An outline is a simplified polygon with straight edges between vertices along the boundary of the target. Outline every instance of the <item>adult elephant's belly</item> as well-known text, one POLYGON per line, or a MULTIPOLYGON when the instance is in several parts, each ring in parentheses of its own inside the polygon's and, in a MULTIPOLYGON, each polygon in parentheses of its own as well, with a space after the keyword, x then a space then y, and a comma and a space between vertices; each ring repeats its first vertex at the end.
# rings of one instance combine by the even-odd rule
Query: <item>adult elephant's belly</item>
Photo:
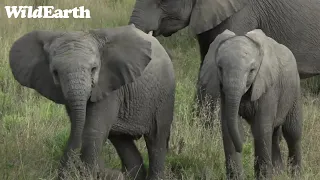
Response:
POLYGON ((314 76, 320 74, 320 24, 318 21, 320 14, 320 7, 318 2, 314 1, 308 1, 297 0, 293 1, 287 1, 288 3, 284 3, 283 11, 277 10, 273 16, 268 16, 268 19, 262 21, 260 27, 266 34, 268 36, 276 40, 277 42, 286 46, 292 51, 296 59, 297 64, 300 77, 302 79, 314 76), (298 3, 295 6, 295 10, 292 9, 294 4, 292 3, 298 3))
POLYGON ((117 121, 112 127, 110 134, 111 136, 116 135, 128 135, 134 138, 139 138, 143 135, 149 133, 153 125, 154 125, 156 110, 162 96, 162 92, 166 91, 166 87, 161 86, 161 79, 154 77, 150 74, 148 79, 146 77, 138 79, 136 83, 130 84, 122 88, 122 92, 123 98, 120 107, 117 121))
POLYGON ((301 79, 303 79, 311 77, 320 74, 320 41, 319 37, 316 38, 318 38, 317 42, 313 42, 310 38, 301 37, 296 40, 295 39, 295 35, 297 34, 292 34, 291 38, 283 42, 292 52, 294 55, 296 59, 299 74, 301 79))

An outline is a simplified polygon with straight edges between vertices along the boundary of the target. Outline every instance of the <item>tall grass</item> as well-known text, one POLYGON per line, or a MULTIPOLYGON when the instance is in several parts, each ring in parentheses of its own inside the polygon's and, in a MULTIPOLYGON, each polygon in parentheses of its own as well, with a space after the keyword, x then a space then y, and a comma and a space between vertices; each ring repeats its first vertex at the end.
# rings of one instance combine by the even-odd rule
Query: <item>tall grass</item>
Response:
MULTIPOLYGON (((13 78, 8 63, 8 52, 13 42, 22 35, 36 29, 59 30, 86 30, 90 29, 126 25, 135 0, 75 0, 71 1, 61 0, 1 0, 6 5, 29 5, 33 6, 46 5, 52 5, 58 8, 71 8, 83 5, 91 11, 91 19, 10 19, 6 18, 3 6, 0 11, 0 126, 0 179, 6 180, 31 179, 54 179, 57 175, 57 168, 69 131, 69 122, 63 107, 55 104, 37 94, 33 90, 21 87, 13 78)), ((186 30, 182 31, 168 38, 159 37, 160 42, 172 53, 177 83, 174 121, 172 127, 169 152, 166 161, 166 173, 167 179, 181 179, 185 180, 202 179, 225 179, 224 155, 217 112, 213 112, 214 126, 210 129, 204 127, 200 120, 191 113, 193 96, 200 59, 197 42, 186 30)), ((320 103, 318 97, 309 92, 318 92, 317 80, 313 79, 303 83, 305 87, 304 96, 303 159, 303 173, 300 179, 319 179, 320 171, 320 157, 319 148, 320 128, 319 111, 320 103)), ((246 126, 247 131, 243 159, 247 179, 253 179, 253 149, 252 140, 248 127, 246 126)), ((107 167, 121 169, 121 163, 112 145, 108 141, 103 151, 107 167)), ((147 152, 143 140, 139 140, 137 143, 147 163, 147 152)), ((285 173, 276 176, 275 179, 291 179, 285 173)), ((285 160, 287 149, 283 141, 282 146, 285 160)))

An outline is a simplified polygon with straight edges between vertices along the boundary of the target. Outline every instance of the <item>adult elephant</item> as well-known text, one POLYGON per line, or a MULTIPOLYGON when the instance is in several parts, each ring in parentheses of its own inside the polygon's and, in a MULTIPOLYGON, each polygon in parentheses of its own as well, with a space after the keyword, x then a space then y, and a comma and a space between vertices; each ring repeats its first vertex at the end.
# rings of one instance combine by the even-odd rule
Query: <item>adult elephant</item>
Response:
MULTIPOLYGON (((146 32, 153 31, 155 36, 162 35, 166 37, 188 26, 197 37, 200 48, 201 56, 201 66, 210 44, 215 39, 217 35, 228 29, 239 35, 244 34, 254 29, 261 29, 268 36, 285 45, 292 51, 296 58, 300 78, 302 79, 314 76, 320 74, 320 23, 317 21, 320 16, 320 1, 316 0, 137 0, 129 23, 133 23, 137 27, 146 32)), ((216 83, 197 85, 198 94, 201 97, 207 86, 217 87, 209 89, 215 90, 210 93, 215 100, 219 95, 219 85, 216 83)))

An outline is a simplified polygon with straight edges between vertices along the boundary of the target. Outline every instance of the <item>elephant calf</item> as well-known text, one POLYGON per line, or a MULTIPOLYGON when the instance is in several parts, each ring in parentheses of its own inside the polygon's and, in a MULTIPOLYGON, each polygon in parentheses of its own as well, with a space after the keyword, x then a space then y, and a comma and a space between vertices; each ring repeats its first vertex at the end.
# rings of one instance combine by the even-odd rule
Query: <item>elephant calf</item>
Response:
POLYGON ((242 36, 238 36, 234 33, 228 30, 219 35, 211 45, 200 72, 200 83, 207 88, 206 94, 210 96, 210 90, 216 92, 215 88, 220 89, 221 95, 221 121, 227 173, 228 178, 243 178, 240 154, 242 151, 243 135, 239 126, 240 114, 251 126, 251 130, 254 138, 255 156, 255 176, 259 179, 262 177, 270 178, 272 173, 272 164, 282 166, 282 162, 279 145, 281 130, 287 143, 289 151, 289 161, 292 166, 293 172, 299 172, 301 161, 302 112, 300 96, 300 80, 294 55, 287 47, 266 36, 264 32, 258 28, 242 36))
POLYGON ((10 67, 15 78, 21 85, 34 89, 45 97, 59 104, 64 104, 71 121, 71 131, 59 170, 59 179, 63 178, 67 165, 70 160, 70 154, 73 150, 81 149, 81 159, 87 166, 92 173, 96 172, 94 166, 103 167, 102 159, 100 155, 101 148, 107 137, 112 142, 122 162, 123 170, 127 170, 133 179, 146 179, 147 174, 143 164, 142 157, 133 141, 144 136, 149 154, 149 165, 148 179, 163 178, 164 164, 173 116, 175 93, 175 77, 172 62, 165 50, 156 38, 144 33, 133 25, 113 28, 91 30, 87 32, 78 31, 72 32, 34 31, 26 34, 13 43, 10 53, 10 67))

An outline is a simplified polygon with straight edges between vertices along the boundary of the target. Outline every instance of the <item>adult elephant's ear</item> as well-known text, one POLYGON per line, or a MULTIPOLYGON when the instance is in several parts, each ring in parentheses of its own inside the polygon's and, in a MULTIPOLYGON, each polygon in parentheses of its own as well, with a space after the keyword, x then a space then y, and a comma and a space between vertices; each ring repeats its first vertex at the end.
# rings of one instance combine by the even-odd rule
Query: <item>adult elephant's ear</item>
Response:
POLYGON ((10 50, 9 55, 9 62, 12 73, 14 77, 21 85, 34 89, 39 93, 45 97, 55 102, 60 104, 64 104, 64 98, 61 89, 54 84, 53 78, 50 72, 49 68, 49 64, 47 52, 46 53, 45 48, 49 45, 53 39, 62 34, 61 32, 43 31, 33 31, 26 34, 14 42, 10 50))
POLYGON ((211 29, 220 24, 220 23, 228 18, 240 10, 245 6, 248 1, 249 0, 196 0, 191 14, 189 26, 194 34, 199 34, 206 31, 211 29))
POLYGON ((103 98, 109 93, 120 88, 120 87, 133 82, 136 79, 141 76, 144 70, 151 60, 151 42, 148 41, 142 38, 134 31, 134 26, 130 25, 126 26, 118 27, 114 28, 94 30, 90 31, 97 40, 100 46, 100 52, 101 66, 98 83, 93 88, 90 100, 93 102, 99 101, 103 98))
POLYGON ((255 29, 255 30, 249 32, 244 36, 246 36, 250 39, 257 44, 260 51, 261 62, 260 67, 253 83, 252 88, 251 100, 254 101, 259 99, 267 90, 269 88, 275 83, 278 78, 279 72, 279 63, 278 58, 275 53, 274 46, 274 40, 266 36, 264 32, 263 31, 259 29, 255 29))

